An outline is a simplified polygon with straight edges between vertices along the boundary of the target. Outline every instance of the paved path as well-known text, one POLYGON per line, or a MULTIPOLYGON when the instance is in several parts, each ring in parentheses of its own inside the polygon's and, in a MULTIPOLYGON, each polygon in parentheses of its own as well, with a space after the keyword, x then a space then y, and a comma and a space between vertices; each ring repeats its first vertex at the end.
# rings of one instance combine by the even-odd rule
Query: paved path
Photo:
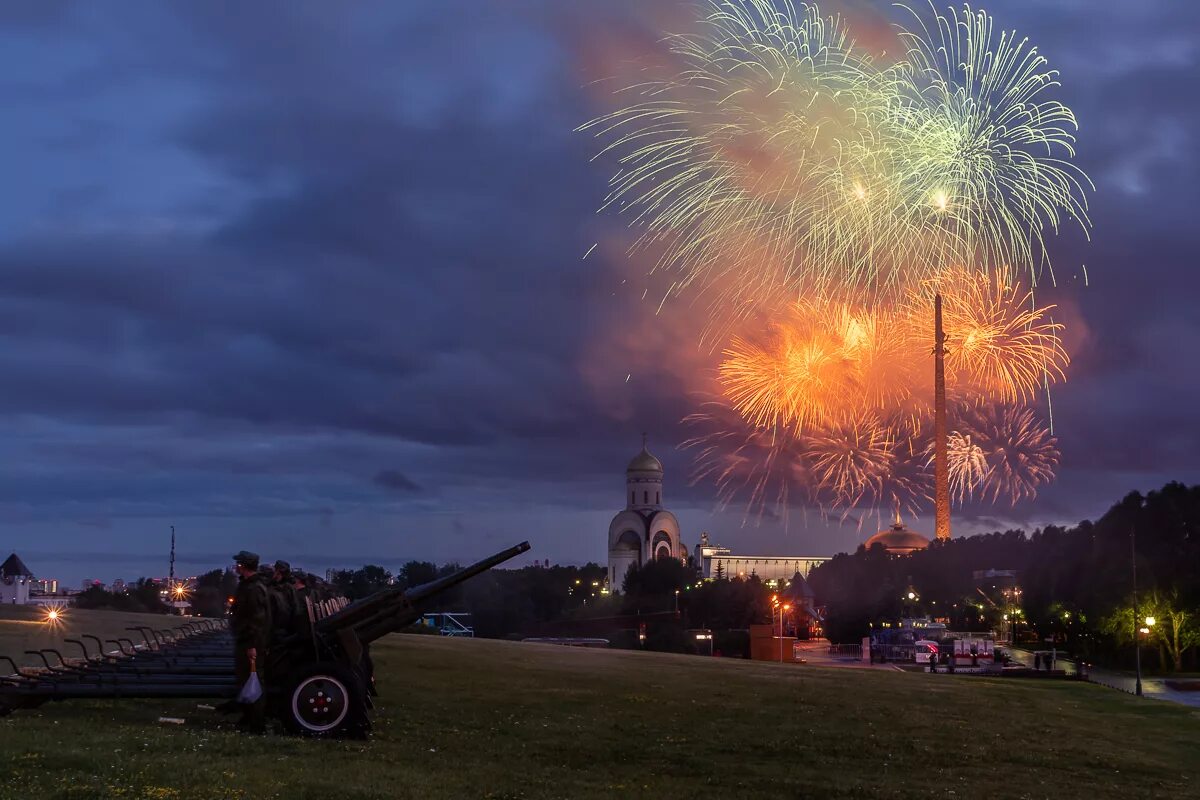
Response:
MULTIPOLYGON (((1142 677, 1143 697, 1172 702, 1200 708, 1200 691, 1179 691, 1167 687, 1163 678, 1151 677, 1142 677)), ((1133 694, 1136 688, 1136 679, 1134 675, 1093 667, 1088 669, 1088 681, 1133 694)), ((1017 649, 1009 649, 1013 656, 1027 665, 1032 665, 1034 655, 1032 651, 1017 649)), ((1077 664, 1072 660, 1060 657, 1057 661, 1057 667, 1073 675, 1077 670, 1077 664)))
MULTIPOLYGON (((901 667, 893 663, 869 664, 853 656, 829 654, 829 642, 821 641, 797 642, 797 649, 808 664, 832 667, 902 671, 901 667)), ((1164 679, 1143 677, 1143 697, 1167 701, 1200 708, 1200 692, 1188 692, 1175 690, 1166 686, 1164 679)), ((1127 674, 1091 667, 1088 673, 1088 681, 1132 694, 1135 690, 1135 677, 1127 674)), ((1015 660, 1031 667, 1034 663, 1034 652, 1021 649, 1006 648, 1015 660)), ((1056 668, 1064 670, 1069 674, 1077 673, 1077 665, 1074 660, 1059 656, 1056 662, 1056 668)))
MULTIPOLYGON (((1142 677, 1143 697, 1178 703, 1200 709, 1200 691, 1179 691, 1166 686, 1164 679, 1155 677, 1150 678, 1142 677)), ((1136 678, 1130 675, 1092 668, 1089 672, 1089 681, 1134 694, 1136 686, 1136 678)))

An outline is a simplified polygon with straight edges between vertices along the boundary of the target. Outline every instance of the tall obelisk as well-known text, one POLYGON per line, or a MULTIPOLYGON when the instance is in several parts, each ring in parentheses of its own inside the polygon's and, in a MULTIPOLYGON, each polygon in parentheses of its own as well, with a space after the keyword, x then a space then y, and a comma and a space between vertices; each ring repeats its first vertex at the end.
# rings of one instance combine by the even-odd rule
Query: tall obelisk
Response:
POLYGON ((951 533, 949 489, 948 479, 947 424, 945 378, 944 372, 945 338, 942 321, 942 299, 939 292, 935 297, 935 442, 935 533, 938 541, 950 540, 951 533))

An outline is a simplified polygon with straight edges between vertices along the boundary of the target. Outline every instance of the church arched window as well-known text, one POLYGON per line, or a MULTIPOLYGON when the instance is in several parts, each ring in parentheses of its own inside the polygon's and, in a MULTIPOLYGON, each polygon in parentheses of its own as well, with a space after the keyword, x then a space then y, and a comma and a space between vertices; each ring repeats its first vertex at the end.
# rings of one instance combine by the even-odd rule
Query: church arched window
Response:
POLYGON ((644 498, 643 502, 648 505, 648 491, 644 491, 644 498))
POLYGON ((660 505, 661 503, 661 493, 660 491, 656 491, 656 505, 660 505))
POLYGON ((631 491, 630 505, 631 504, 632 505, 636 503, 635 495, 636 495, 635 491, 631 491))

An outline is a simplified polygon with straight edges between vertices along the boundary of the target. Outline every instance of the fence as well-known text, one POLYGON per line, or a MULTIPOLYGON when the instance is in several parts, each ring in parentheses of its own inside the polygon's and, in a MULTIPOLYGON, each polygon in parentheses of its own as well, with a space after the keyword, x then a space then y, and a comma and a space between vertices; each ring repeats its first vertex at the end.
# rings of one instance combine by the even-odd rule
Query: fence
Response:
POLYGON ((852 657, 859 660, 862 660, 862 645, 857 643, 851 644, 829 644, 829 655, 838 656, 845 658, 852 657))

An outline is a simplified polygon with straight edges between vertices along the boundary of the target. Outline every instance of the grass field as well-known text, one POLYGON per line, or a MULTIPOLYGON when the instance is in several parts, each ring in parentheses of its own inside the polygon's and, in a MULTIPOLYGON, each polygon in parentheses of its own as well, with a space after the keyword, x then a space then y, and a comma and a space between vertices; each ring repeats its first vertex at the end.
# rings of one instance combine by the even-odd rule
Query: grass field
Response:
POLYGON ((382 695, 373 737, 367 742, 320 742, 279 736, 247 737, 186 701, 55 704, 0 720, 0 796, 54 798, 622 798, 945 798, 1125 798, 1200 797, 1200 712, 1088 685, 804 666, 489 641, 393 635, 373 648, 382 695), (183 726, 158 724, 159 715, 187 717, 183 726))

